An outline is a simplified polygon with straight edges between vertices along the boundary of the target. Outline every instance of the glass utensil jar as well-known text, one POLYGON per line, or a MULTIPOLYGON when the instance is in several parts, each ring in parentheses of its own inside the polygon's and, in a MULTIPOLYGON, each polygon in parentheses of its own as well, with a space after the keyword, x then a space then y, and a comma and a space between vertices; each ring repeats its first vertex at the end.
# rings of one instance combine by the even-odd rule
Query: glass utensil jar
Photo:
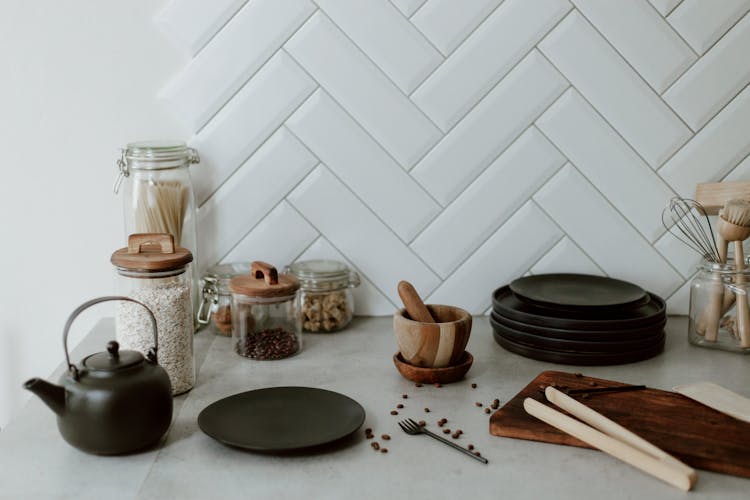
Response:
MULTIPOLYGON (((156 318, 159 349, 159 362, 165 369, 170 379, 174 396, 192 389, 195 382, 195 371, 193 349, 194 318, 191 298, 192 294, 192 275, 190 270, 193 257, 189 250, 176 246, 172 234, 133 234, 128 237, 128 246, 114 252, 110 260, 116 268, 118 293, 143 303, 153 312, 156 318)), ((146 354, 153 344, 153 334, 150 319, 144 308, 130 302, 121 302, 116 306, 115 323, 117 340, 123 349, 139 351, 146 354)))
POLYGON ((688 337, 690 343, 698 346, 743 353, 750 353, 750 322, 738 320, 738 316, 743 314, 743 309, 747 312, 748 296, 747 292, 750 281, 750 269, 746 268, 738 272, 733 261, 723 264, 715 263, 704 260, 691 283, 690 294, 689 328, 688 337))
POLYGON ((347 267, 344 263, 332 260, 310 260, 296 262, 287 267, 286 271, 296 277, 300 283, 300 314, 303 331, 308 332, 334 332, 345 328, 350 322, 354 314, 354 305, 352 289, 360 284, 360 279, 358 274, 347 267))
POLYGON ((202 325, 208 324, 211 331, 217 335, 231 336, 232 331, 231 308, 232 297, 229 288, 229 283, 232 277, 249 274, 251 264, 241 263, 231 263, 229 264, 220 264, 209 268, 203 276, 201 282, 201 299, 197 314, 197 322, 202 325))
POLYGON ((229 285, 232 296, 232 340, 236 353, 245 357, 260 360, 272 360, 285 358, 298 352, 301 348, 301 324, 298 309, 297 293, 299 284, 296 278, 288 274, 279 274, 275 267, 263 262, 256 261, 251 264, 251 270, 249 274, 232 278, 229 285))

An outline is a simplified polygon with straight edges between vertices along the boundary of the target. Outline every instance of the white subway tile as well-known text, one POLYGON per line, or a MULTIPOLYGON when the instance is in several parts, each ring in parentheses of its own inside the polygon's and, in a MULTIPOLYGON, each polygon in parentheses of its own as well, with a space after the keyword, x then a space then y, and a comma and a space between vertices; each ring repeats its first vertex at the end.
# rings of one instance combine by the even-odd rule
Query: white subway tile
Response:
POLYGON ((533 197, 557 223, 607 275, 633 282, 659 295, 666 296, 675 291, 684 280, 647 241, 630 225, 574 167, 567 165, 533 197))
MULTIPOLYGON (((671 232, 667 232, 653 245, 661 255, 686 279, 693 275, 701 261, 702 257, 695 251, 676 238, 671 232)), ((674 231, 679 235, 679 230, 674 227, 674 231)), ((685 238, 681 234, 680 238, 685 238)))
POLYGON ((750 129, 750 87, 748 87, 731 102, 714 118, 684 147, 662 167, 659 173, 673 188, 681 196, 692 197, 697 183, 719 181, 750 152, 750 141, 747 134, 750 129))
POLYGON ((691 132, 652 90, 578 12, 574 11, 563 20, 539 45, 541 49, 570 82, 577 88, 624 138, 637 150, 652 167, 658 166, 690 138, 691 132))
POLYGON ((505 0, 469 37, 411 96, 415 103, 444 131, 448 131, 499 81, 500 81, 571 7, 567 0, 505 0))
POLYGON ((436 202, 337 104, 323 90, 319 90, 295 112, 286 124, 317 156, 330 169, 346 184, 397 234, 406 241, 410 241, 438 212, 440 208, 436 202))
POLYGON ((355 314, 361 316, 370 316, 389 315, 393 314, 396 308, 375 286, 365 275, 350 262, 323 237, 319 237, 297 260, 326 259, 331 259, 340 261, 345 263, 359 274, 361 281, 360 286, 352 290, 355 314))
POLYGON ((696 0, 684 0, 669 16, 667 20, 693 48, 697 53, 702 54, 722 36, 726 33, 733 24, 750 10, 750 0, 722 0, 718 1, 696 0))
POLYGON ((216 192, 198 211, 198 225, 201 236, 199 240, 199 254, 205 262, 216 262, 238 242, 248 230, 260 221, 262 217, 284 198, 290 187, 296 185, 318 162, 293 135, 284 129, 280 129, 223 184, 216 192))
POLYGON ((649 241, 653 241, 663 234, 664 229, 657 215, 674 193, 670 188, 574 89, 570 89, 541 116, 536 124, 567 157, 649 241))
POLYGON ((252 154, 315 89, 315 83, 286 53, 278 52, 237 94, 205 128, 191 140, 191 145, 197 149, 201 156, 201 164, 192 170, 198 205, 203 204, 208 198, 232 173, 242 163, 252 154))
POLYGON ((427 295, 437 286, 440 280, 413 252, 333 175, 324 167, 318 167, 286 198, 340 251, 359 269, 395 304, 399 301, 396 286, 400 280, 409 280, 421 294, 427 295))
POLYGON ((565 80, 537 51, 533 51, 480 102, 413 170, 412 174, 442 205, 447 205, 467 186, 519 135, 568 87, 565 80))
POLYGON ((474 314, 480 314, 490 305, 492 291, 498 287, 506 284, 524 273, 543 255, 553 246, 562 235, 557 227, 533 202, 528 202, 502 226, 463 264, 428 297, 429 302, 435 304, 449 304, 459 306, 474 314))
POLYGON ((291 54, 320 84, 338 102, 384 147, 404 166, 410 166, 440 139, 440 132, 388 78, 323 14, 317 12, 289 41, 285 47, 291 54))
POLYGON ((468 36, 502 0, 474 0, 467 2, 460 2, 453 0, 428 0, 424 6, 415 14, 411 21, 445 55, 449 55, 468 36))
POLYGON ((172 0, 155 16, 155 22, 168 39, 177 47, 192 55, 197 53, 248 0, 172 0))
POLYGON ((573 273, 595 275, 605 275, 597 265, 568 237, 564 237, 531 268, 531 274, 568 273, 573 273))
POLYGON ((425 2, 427 0, 391 0, 391 4, 392 3, 402 12, 404 16, 409 17, 413 15, 425 2))
POLYGON ((697 56, 662 17, 644 0, 635 0, 603 2, 599 0, 570 0, 605 37, 647 82, 659 93, 663 91, 690 66, 697 56))
POLYGON ((673 294, 667 299, 667 315, 689 315, 690 291, 690 286, 692 278, 687 281, 673 294))
POLYGON ((654 7, 662 16, 666 16, 678 5, 683 1, 681 0, 649 0, 654 7))
POLYGON ((722 181, 732 182, 733 181, 750 181, 750 155, 748 155, 741 163, 734 168, 732 170, 722 181))
POLYGON ((750 16, 746 16, 667 91, 663 97, 695 131, 700 129, 750 81, 750 16))
POLYGON ((338 27, 352 39, 362 50, 402 91, 409 94, 443 61, 443 57, 427 40, 390 2, 381 0, 361 0, 356 2, 335 0, 314 0, 338 27))
POLYGON ((274 0, 252 0, 246 4, 193 60, 161 92, 159 97, 175 115, 180 120, 193 131, 198 131, 274 53, 314 10, 314 5, 307 0, 288 0, 281 2, 274 0))
POLYGON ((490 236, 565 162, 565 158, 542 135, 539 131, 532 127, 523 134, 502 154, 452 203, 415 239, 411 246, 439 275, 445 278, 467 257, 490 236), (446 240, 447 233, 451 235, 450 240, 446 240))
POLYGON ((272 264, 281 270, 288 264, 292 262, 309 246, 315 241, 319 234, 298 212, 285 201, 282 201, 251 230, 242 239, 222 260, 222 263, 241 262, 251 262, 255 260, 261 260, 272 264))

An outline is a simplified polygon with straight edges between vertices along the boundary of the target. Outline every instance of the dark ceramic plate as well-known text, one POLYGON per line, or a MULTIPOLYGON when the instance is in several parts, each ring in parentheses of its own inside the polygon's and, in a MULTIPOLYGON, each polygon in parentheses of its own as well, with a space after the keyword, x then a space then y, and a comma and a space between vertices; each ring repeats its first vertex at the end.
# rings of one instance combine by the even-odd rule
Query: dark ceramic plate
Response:
POLYGON ((573 353, 555 350, 541 349, 510 340, 501 334, 493 331, 493 335, 496 342, 505 349, 525 357, 542 361, 568 365, 589 366, 599 366, 623 364, 636 362, 648 359, 663 352, 664 346, 664 337, 649 348, 640 350, 620 353, 573 353))
POLYGON ((489 318, 493 331, 512 341, 522 343, 528 346, 546 350, 555 350, 573 353, 619 353, 645 349, 653 346, 656 342, 663 341, 664 334, 663 330, 654 330, 649 337, 620 341, 589 341, 558 339, 541 336, 507 327, 489 318))
POLYGON ((244 392, 217 401, 206 407, 198 416, 198 425, 204 433, 224 444, 258 452, 286 452, 302 450, 338 441, 354 433, 364 422, 365 412, 361 405, 352 399, 339 393, 321 389, 304 387, 275 387, 244 392))
POLYGON ((551 306, 559 306, 564 308, 593 307, 621 307, 636 303, 646 297, 646 292, 640 287, 629 282, 601 276, 578 274, 541 274, 519 278, 510 283, 509 287, 514 294, 522 299, 551 306))
POLYGON ((649 294, 651 299, 648 304, 630 309, 606 308, 595 313, 582 312, 578 313, 564 310, 553 310, 540 308, 528 303, 520 301, 511 291, 508 285, 493 291, 493 310, 497 315, 527 324, 551 328, 576 330, 597 331, 629 330, 653 326, 665 319, 665 301, 654 294, 649 294))
POLYGON ((666 317, 661 318, 655 324, 640 328, 632 329, 608 330, 583 330, 552 328, 523 323, 500 315, 493 311, 490 316, 490 321, 493 326, 497 324, 518 331, 553 339, 580 341, 613 342, 620 342, 646 338, 652 338, 657 334, 662 332, 666 323, 666 317))

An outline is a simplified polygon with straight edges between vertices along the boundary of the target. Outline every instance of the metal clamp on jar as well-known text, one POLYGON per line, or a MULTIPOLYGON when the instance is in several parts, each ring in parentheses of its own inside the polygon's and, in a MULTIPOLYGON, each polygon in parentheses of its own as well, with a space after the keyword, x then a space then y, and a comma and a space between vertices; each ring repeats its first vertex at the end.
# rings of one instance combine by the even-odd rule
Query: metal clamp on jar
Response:
POLYGON ((208 269, 202 278, 201 289, 201 299, 197 314, 197 322, 202 325, 209 325, 210 330, 217 335, 228 336, 232 335, 231 304, 232 299, 229 284, 232 277, 249 274, 250 264, 244 263, 218 264, 208 269))
POLYGON ((274 266, 260 261, 256 261, 251 264, 251 271, 248 275, 235 277, 230 280, 229 288, 232 295, 232 339, 235 350, 240 356, 260 360, 272 360, 285 358, 298 352, 301 348, 301 324, 298 312, 297 291, 300 285, 295 277, 287 274, 279 274, 274 266))

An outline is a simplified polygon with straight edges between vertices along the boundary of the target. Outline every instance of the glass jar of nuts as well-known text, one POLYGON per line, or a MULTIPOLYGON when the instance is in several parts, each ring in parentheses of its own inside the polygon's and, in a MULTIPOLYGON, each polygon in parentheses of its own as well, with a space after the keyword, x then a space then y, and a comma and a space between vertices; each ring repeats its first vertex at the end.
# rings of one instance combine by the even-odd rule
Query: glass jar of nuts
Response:
POLYGON ((287 267, 286 271, 297 278, 300 283, 300 314, 303 330, 307 332, 334 332, 345 328, 351 320, 354 314, 354 307, 352 289, 360 284, 360 279, 358 274, 347 267, 344 263, 332 260, 310 260, 296 262, 287 267))
POLYGON ((229 263, 214 266, 208 269, 201 279, 201 297, 197 315, 197 322, 201 325, 209 325, 209 330, 218 335, 231 336, 232 332, 231 307, 232 298, 229 288, 229 283, 232 277, 249 274, 250 268, 250 263, 229 263))
POLYGON ((273 265, 258 261, 251 263, 250 274, 231 278, 229 287, 232 297, 231 309, 232 325, 232 340, 236 353, 245 357, 260 360, 273 360, 285 358, 298 352, 301 348, 301 325, 298 307, 297 292, 300 284, 295 277, 288 274, 279 274, 273 265))

